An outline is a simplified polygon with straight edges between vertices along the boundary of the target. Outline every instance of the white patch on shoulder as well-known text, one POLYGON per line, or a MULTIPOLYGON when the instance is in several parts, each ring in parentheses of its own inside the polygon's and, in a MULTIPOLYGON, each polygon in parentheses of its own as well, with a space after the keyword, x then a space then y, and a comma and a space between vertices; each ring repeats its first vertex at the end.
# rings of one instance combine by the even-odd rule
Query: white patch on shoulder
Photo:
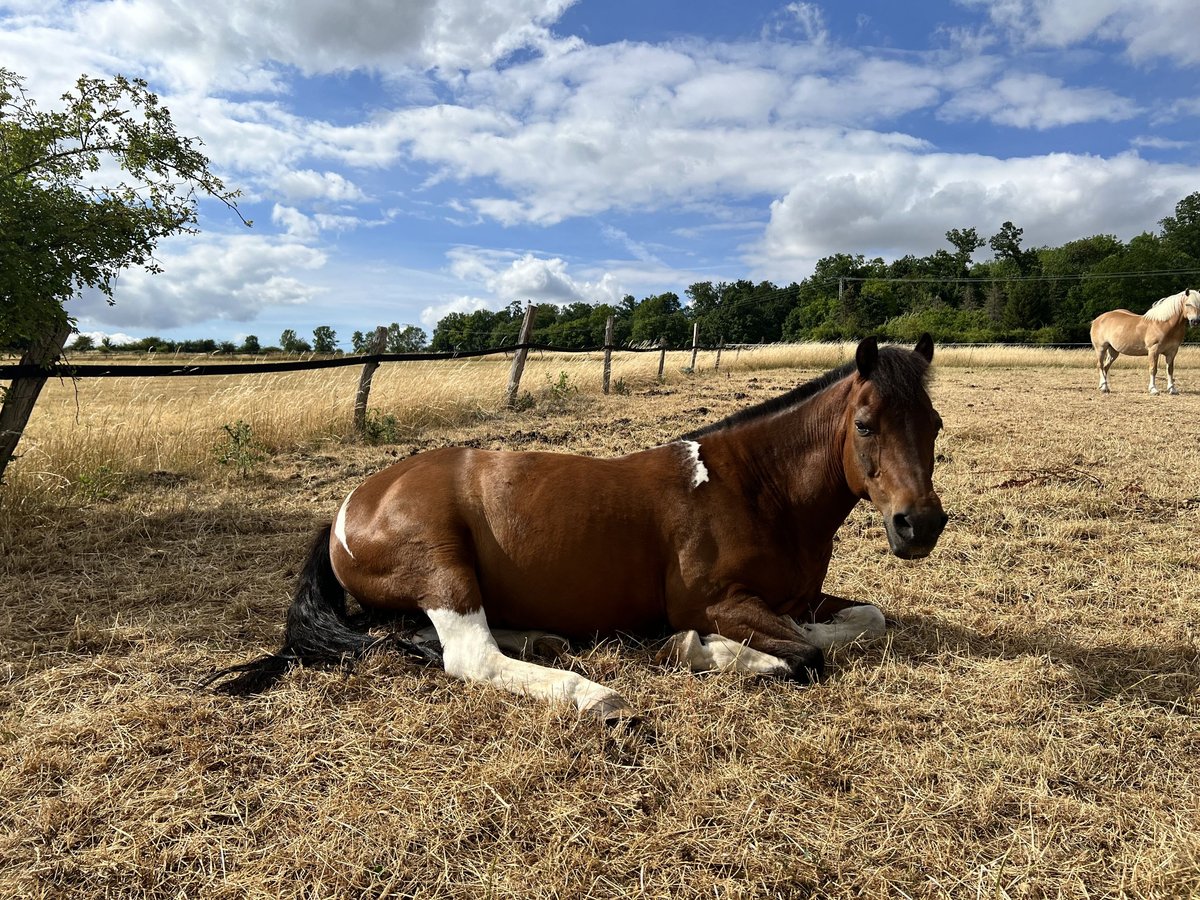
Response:
POLYGON ((700 457, 701 446, 699 442, 686 440, 681 442, 692 464, 692 487, 696 488, 703 483, 709 481, 709 472, 700 457))
POLYGON ((353 553, 349 547, 347 542, 345 524, 347 508, 354 491, 352 490, 345 500, 340 508, 334 523, 333 530, 334 535, 349 556, 353 559, 355 558, 353 553))

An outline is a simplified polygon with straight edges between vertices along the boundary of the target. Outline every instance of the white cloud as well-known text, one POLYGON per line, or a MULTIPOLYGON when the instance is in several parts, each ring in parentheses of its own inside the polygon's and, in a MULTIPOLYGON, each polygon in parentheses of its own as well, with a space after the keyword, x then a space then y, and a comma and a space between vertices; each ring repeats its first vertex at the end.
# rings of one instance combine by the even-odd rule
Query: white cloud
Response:
POLYGON ((482 298, 466 296, 458 296, 439 304, 429 305, 423 308, 420 315, 420 321, 425 328, 431 331, 442 318, 453 312, 470 313, 478 310, 491 308, 494 304, 482 298))
POLYGON ((84 337, 89 338, 98 346, 106 339, 110 340, 114 345, 128 344, 138 339, 128 334, 121 332, 112 332, 93 330, 95 331, 81 331, 76 335, 71 338, 67 345, 69 351, 79 338, 84 337))
POLYGON ((283 197, 293 202, 303 201, 324 200, 341 203, 359 202, 366 199, 362 191, 351 181, 338 172, 317 172, 310 169, 288 171, 278 180, 276 187, 283 197))
POLYGON ((295 208, 276 204, 272 212, 272 222, 281 227, 289 237, 308 243, 316 239, 320 230, 315 221, 295 208))
POLYGON ((157 79, 179 90, 219 89, 254 92, 285 92, 289 67, 311 76, 355 70, 443 69, 449 71, 485 67, 521 48, 553 45, 548 28, 574 0, 492 0, 484 6, 470 0, 360 0, 352 9, 318 0, 297 0, 283 6, 269 0, 217 0, 196 4, 165 3, 160 0, 113 0, 76 7, 74 28, 94 41, 145 61, 157 79))
POLYGON ((1067 87, 1061 80, 1036 73, 1010 74, 990 85, 964 90, 941 107, 938 114, 947 120, 988 119, 996 123, 1021 128, 1041 129, 1098 121, 1122 121, 1133 117, 1139 111, 1132 102, 1104 89, 1067 87))
POLYGON ((453 274, 463 280, 480 284, 495 297, 499 305, 506 305, 514 300, 561 304, 580 301, 592 303, 617 303, 623 295, 616 278, 611 273, 603 272, 594 280, 580 279, 569 273, 567 261, 556 257, 546 258, 527 253, 521 255, 475 248, 459 247, 448 253, 453 274))
POLYGON ((88 292, 66 306, 86 330, 101 320, 108 326, 157 330, 216 320, 248 322, 270 306, 306 304, 321 291, 296 276, 317 270, 326 262, 323 252, 293 241, 246 235, 175 238, 160 243, 157 257, 164 271, 154 275, 139 269, 125 271, 114 284, 114 305, 108 306, 99 292, 88 292))
POLYGON ((810 271, 817 258, 851 248, 868 255, 894 259, 909 253, 924 255, 937 248, 947 228, 975 227, 981 235, 994 234, 1007 219, 1023 227, 1026 247, 1053 245, 1102 231, 1129 237, 1140 232, 1195 187, 1195 171, 1180 167, 1163 169, 1128 153, 1109 159, 1062 154, 1011 160, 938 154, 912 157, 895 154, 864 160, 848 159, 804 181, 771 205, 771 219, 761 242, 752 249, 751 258, 768 277, 787 278, 810 271))
POLYGON ((1022 0, 959 0, 963 5, 984 8, 993 23, 1018 42, 1034 46, 1065 48, 1095 38, 1119 43, 1133 62, 1150 67, 1168 59, 1186 65, 1200 65, 1200 20, 1193 0, 1022 0))

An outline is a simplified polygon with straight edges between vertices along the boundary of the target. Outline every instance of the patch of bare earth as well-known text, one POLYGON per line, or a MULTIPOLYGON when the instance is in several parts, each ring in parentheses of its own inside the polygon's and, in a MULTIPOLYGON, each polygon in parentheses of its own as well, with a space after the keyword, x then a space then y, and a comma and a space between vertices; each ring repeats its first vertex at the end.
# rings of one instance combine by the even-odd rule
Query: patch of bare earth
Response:
POLYGON ((932 558, 911 564, 889 556, 877 514, 861 504, 841 532, 827 586, 831 592, 879 603, 893 623, 885 640, 835 653, 826 682, 812 687, 731 677, 697 677, 653 664, 654 647, 630 640, 581 649, 564 663, 622 692, 645 716, 640 726, 614 730, 578 720, 575 711, 463 683, 399 656, 379 655, 347 671, 295 670, 276 690, 248 702, 194 689, 204 673, 276 647, 294 573, 310 538, 363 476, 414 451, 448 443, 614 455, 656 444, 816 374, 816 370, 739 371, 636 386, 626 395, 569 397, 451 427, 429 427, 398 443, 367 446, 328 441, 273 454, 247 476, 150 470, 55 505, 24 503, 0 511, 0 889, 3 897, 938 897, 1182 897, 1200 894, 1200 392, 1145 397, 1140 372, 1116 372, 1113 395, 1100 396, 1086 367, 937 366, 931 393, 946 422, 935 480, 952 521, 932 558))

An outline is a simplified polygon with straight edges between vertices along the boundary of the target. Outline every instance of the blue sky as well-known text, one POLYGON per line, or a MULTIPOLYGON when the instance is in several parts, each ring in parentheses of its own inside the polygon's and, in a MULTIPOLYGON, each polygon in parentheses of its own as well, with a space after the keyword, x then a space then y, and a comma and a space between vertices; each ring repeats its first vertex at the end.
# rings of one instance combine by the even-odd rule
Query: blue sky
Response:
POLYGON ((946 229, 972 227, 988 238, 1008 219, 1023 229, 1026 247, 1104 233, 1126 240, 1156 224, 1200 184, 1200 19, 1192 0, 963 0, 956 2, 718 2, 714 0, 364 0, 351 4, 226 0, 183 5, 159 0, 0 0, 0 64, 17 72, 45 108, 81 74, 143 76, 169 107, 183 133, 197 135, 226 183, 241 188, 250 230, 217 205, 202 206, 199 235, 165 240, 157 253, 165 273, 124 272, 111 307, 92 294, 70 301, 82 331, 98 335, 277 339, 282 330, 332 325, 345 346, 351 332, 395 321, 431 328, 448 310, 496 309, 513 301, 604 302, 684 289, 694 281, 748 278, 784 284, 810 276, 815 260, 838 251, 893 258, 947 248, 946 229))

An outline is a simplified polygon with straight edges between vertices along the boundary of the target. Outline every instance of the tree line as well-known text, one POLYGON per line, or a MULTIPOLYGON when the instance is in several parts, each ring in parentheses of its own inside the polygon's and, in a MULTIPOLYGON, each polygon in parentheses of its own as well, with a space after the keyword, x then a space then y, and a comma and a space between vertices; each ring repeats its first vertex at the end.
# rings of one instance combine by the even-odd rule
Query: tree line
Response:
MULTIPOLYGON (((614 316, 614 340, 617 345, 655 344, 661 340, 670 348, 689 344, 694 324, 699 326, 700 344, 790 342, 853 339, 872 334, 891 340, 912 341, 925 331, 941 342, 1087 343, 1091 319, 1116 307, 1142 313, 1157 300, 1195 284, 1200 273, 1200 191, 1183 198, 1155 232, 1145 232, 1124 243, 1111 234, 1086 237, 1055 247, 1024 248, 1022 229, 1007 221, 986 241, 975 228, 949 229, 944 235, 951 249, 940 248, 925 256, 908 255, 890 262, 847 252, 821 258, 810 277, 781 287, 769 281, 697 282, 685 289, 685 300, 672 291, 637 300, 628 295, 617 305, 578 303, 539 306, 534 323, 533 342, 575 348, 602 346, 608 317, 614 316), (987 245, 993 258, 973 263, 973 254, 987 245)), ((432 350, 477 349, 515 342, 524 314, 523 304, 515 302, 500 311, 450 312, 437 323, 431 342, 432 350)))

